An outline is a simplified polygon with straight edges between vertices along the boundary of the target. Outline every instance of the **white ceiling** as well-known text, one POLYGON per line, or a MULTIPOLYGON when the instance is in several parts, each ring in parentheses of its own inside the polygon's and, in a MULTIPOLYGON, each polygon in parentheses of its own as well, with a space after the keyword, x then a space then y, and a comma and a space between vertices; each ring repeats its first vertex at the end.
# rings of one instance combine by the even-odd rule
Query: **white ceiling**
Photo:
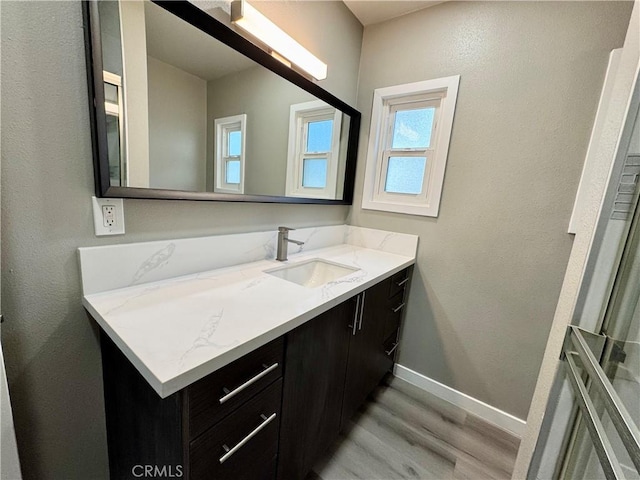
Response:
MULTIPOLYGON (((147 45, 149 55, 206 80, 212 80, 256 65, 255 63, 192 26, 165 11, 151 2, 145 2, 147 45)), ((342 0, 364 26, 374 24, 441 3, 442 1, 406 0, 342 0)), ((197 6, 214 16, 220 15, 225 16, 230 12, 230 0, 190 0, 197 6)), ((305 1, 303 0, 283 0, 286 1, 305 1)), ((262 0, 251 0, 256 3, 262 0)))
POLYGON ((394 18, 444 2, 442 1, 432 1, 414 0, 410 1, 398 0, 343 0, 346 5, 364 26, 366 26, 388 20, 394 18))
MULTIPOLYGON (((346 5, 364 26, 370 25, 394 18, 441 3, 447 0, 434 1, 414 0, 343 0, 346 5)), ((230 12, 230 4, 231 0, 190 0, 195 4, 206 11, 218 9, 224 10, 227 14, 230 12)), ((248 0, 257 3, 263 0, 248 0)), ((303 0, 282 0, 285 1, 305 1, 303 0)))
POLYGON ((147 45, 147 51, 150 56, 183 70, 208 81, 239 71, 256 66, 256 63, 217 40, 166 11, 162 8, 150 2, 145 2, 145 14, 147 45))

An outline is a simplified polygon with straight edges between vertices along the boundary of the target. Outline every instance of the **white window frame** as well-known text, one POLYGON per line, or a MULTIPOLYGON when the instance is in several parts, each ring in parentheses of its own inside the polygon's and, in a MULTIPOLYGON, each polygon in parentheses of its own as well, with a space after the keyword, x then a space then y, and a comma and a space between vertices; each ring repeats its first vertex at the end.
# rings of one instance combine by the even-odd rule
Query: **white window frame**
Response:
POLYGON ((362 204, 363 209, 375 210, 434 217, 438 215, 457 96, 460 75, 376 89, 374 93, 372 116, 365 173, 365 179, 362 204), (391 144, 396 110, 432 107, 436 108, 431 136, 431 145, 426 149, 391 149, 391 144), (385 191, 388 161, 390 156, 418 156, 427 158, 421 193, 415 194, 394 193, 385 191))
POLYGON ((246 114, 237 115, 219 118, 214 120, 215 140, 214 165, 214 192, 220 193, 243 194, 245 181, 245 164, 246 152, 245 148, 246 140, 246 114), (241 131, 241 154, 238 156, 228 156, 228 133, 233 131, 241 131), (226 183, 226 169, 227 161, 240 161, 240 184, 232 184, 226 183))
POLYGON ((291 105, 290 110, 288 154, 287 159, 286 196, 325 199, 336 199, 342 112, 321 100, 314 101, 291 105), (307 127, 308 122, 333 119, 332 143, 330 152, 306 153, 305 148, 307 141, 307 127), (327 158, 327 182, 325 188, 303 187, 303 167, 305 158, 327 158))
POLYGON ((128 169, 126 141, 125 128, 124 99, 122 83, 122 79, 119 75, 103 70, 103 79, 104 83, 114 86, 117 90, 117 104, 105 100, 105 114, 111 116, 118 117, 120 149, 120 173, 119 186, 128 186, 128 169))

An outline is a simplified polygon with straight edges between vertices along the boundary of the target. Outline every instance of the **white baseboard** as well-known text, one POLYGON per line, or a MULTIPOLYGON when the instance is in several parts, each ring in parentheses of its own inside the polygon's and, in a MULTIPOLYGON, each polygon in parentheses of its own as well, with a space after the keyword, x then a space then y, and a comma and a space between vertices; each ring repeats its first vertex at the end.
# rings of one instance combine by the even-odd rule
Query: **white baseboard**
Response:
POLYGON ((525 421, 510 414, 485 403, 401 365, 395 364, 394 371, 395 376, 412 384, 477 416, 488 422, 508 431, 521 438, 524 432, 526 425, 525 421))

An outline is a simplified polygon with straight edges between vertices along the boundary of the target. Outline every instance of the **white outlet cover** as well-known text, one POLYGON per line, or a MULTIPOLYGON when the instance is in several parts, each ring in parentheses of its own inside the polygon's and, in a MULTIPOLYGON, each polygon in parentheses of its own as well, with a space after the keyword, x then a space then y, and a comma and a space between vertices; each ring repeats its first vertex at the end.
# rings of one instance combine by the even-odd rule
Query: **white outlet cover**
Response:
POLYGON ((119 198, 98 198, 93 195, 92 201, 95 235, 98 236, 125 234, 125 229, 124 218, 123 199, 119 198), (105 226, 103 216, 103 206, 107 206, 107 205, 115 207, 115 223, 111 226, 105 226))

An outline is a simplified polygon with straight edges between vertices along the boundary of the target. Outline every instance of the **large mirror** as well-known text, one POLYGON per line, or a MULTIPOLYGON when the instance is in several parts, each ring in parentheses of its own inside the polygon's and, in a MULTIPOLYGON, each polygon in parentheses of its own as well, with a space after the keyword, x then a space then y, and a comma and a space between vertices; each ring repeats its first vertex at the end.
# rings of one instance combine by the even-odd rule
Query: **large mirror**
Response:
POLYGON ((93 98, 93 132, 97 194, 106 197, 152 198, 266 202, 350 204, 352 199, 360 113, 346 104, 189 2, 155 2, 145 1, 96 1, 85 4, 87 31, 87 51, 90 62, 90 87, 93 98))

